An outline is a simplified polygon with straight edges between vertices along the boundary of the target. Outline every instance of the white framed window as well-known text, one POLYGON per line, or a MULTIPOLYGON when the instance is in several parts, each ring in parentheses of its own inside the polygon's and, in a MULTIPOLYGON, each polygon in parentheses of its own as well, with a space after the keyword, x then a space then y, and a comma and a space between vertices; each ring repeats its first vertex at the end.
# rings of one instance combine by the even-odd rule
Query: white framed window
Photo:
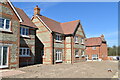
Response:
POLYGON ((81 50, 81 56, 84 57, 85 55, 84 54, 84 50, 81 50))
POLYGON ((0 30, 6 31, 10 31, 11 28, 10 23, 10 19, 0 18, 0 30))
POLYGON ((89 60, 89 55, 85 55, 86 60, 89 60))
POLYGON ((78 43, 78 36, 75 36, 74 38, 74 42, 77 43, 78 43))
POLYGON ((62 62, 62 50, 56 50, 56 62, 62 62))
POLYGON ((84 38, 81 38, 81 44, 84 44, 84 38))
POLYGON ((20 35, 23 36, 29 36, 29 28, 24 27, 20 27, 20 35))
POLYGON ((79 50, 77 48, 75 51, 75 57, 79 57, 79 50))
POLYGON ((9 50, 8 52, 8 46, 0 46, 0 68, 4 68, 8 67, 8 54, 9 50))
POLYGON ((92 47, 93 50, 97 50, 96 49, 95 45, 94 47, 92 47))
POLYGON ((23 57, 21 56, 26 57, 24 56, 29 57, 30 55, 30 49, 28 48, 20 48, 20 56, 23 57))
POLYGON ((97 54, 93 54, 92 56, 92 60, 98 60, 98 55, 97 54))
POLYGON ((62 38, 61 34, 56 34, 56 42, 62 42, 62 38))

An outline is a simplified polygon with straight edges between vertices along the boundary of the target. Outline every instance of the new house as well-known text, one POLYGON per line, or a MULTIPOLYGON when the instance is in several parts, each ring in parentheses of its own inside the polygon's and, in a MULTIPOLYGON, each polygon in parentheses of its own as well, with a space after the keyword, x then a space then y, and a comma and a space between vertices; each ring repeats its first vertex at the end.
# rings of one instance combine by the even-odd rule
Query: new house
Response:
POLYGON ((18 8, 15 8, 9 0, 1 0, 0 3, 1 8, 0 9, 0 68, 16 68, 23 65, 34 64, 35 48, 35 40, 36 26, 35 26, 24 12, 24 11, 18 8))
POLYGON ((88 38, 85 40, 85 44, 86 48, 85 50, 86 60, 107 60, 108 56, 107 49, 107 43, 104 37, 104 35, 99 36, 101 37, 96 37, 88 38))
POLYGON ((80 22, 80 20, 78 20, 62 23, 56 21, 42 15, 41 16, 40 9, 37 5, 34 9, 34 16, 32 18, 32 22, 37 26, 38 30, 36 32, 36 43, 35 47, 36 55, 35 60, 36 58, 36 63, 50 64, 65 63, 73 63, 77 62, 84 61, 84 52, 85 48, 84 43, 85 35, 84 31, 80 22))

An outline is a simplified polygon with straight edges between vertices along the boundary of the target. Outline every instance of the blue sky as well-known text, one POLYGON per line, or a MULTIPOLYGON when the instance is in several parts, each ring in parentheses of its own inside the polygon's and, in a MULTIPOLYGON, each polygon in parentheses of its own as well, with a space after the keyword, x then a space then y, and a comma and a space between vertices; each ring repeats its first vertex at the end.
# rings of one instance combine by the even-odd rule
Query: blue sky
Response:
POLYGON ((38 5, 41 9, 41 14, 55 20, 59 22, 66 22, 76 20, 80 20, 84 30, 87 37, 87 38, 92 37, 98 37, 102 34, 106 35, 105 36, 106 41, 107 39, 108 46, 118 45, 118 3, 116 2, 13 2, 14 6, 20 8, 24 10, 30 18, 31 18, 33 14, 33 10, 36 5, 38 5))

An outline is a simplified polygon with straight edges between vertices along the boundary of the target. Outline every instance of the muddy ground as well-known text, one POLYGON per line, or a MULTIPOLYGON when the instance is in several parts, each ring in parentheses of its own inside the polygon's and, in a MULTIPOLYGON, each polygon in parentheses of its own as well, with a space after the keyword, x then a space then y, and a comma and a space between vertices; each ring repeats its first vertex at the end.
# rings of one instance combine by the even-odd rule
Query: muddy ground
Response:
POLYGON ((3 71, 2 73, 2 77, 7 78, 111 78, 116 75, 116 72, 118 72, 118 62, 114 61, 100 61, 102 62, 95 61, 91 62, 93 61, 89 62, 83 62, 72 64, 63 64, 49 65, 45 65, 37 64, 39 65, 30 66, 19 68, 15 70, 11 70, 11 73, 10 71, 6 72, 8 71, 3 71), (111 69, 112 71, 113 72, 108 72, 108 69, 111 69))

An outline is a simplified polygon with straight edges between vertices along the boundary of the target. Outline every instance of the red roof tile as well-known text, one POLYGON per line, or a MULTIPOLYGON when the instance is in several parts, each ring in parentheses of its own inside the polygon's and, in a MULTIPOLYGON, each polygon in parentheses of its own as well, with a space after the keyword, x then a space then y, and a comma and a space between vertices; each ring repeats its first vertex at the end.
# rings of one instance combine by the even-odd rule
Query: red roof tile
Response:
POLYGON ((87 38, 85 41, 85 46, 94 46, 101 45, 102 41, 101 37, 95 37, 91 38, 87 38))
POLYGON ((24 21, 20 23, 23 25, 25 25, 30 27, 37 28, 34 24, 26 14, 22 9, 18 8, 15 7, 15 8, 22 19, 24 21))
POLYGON ((48 28, 54 32, 56 32, 64 34, 73 34, 77 26, 80 21, 80 20, 71 21, 69 22, 61 23, 51 19, 44 16, 39 15, 39 17, 48 27, 48 28))

